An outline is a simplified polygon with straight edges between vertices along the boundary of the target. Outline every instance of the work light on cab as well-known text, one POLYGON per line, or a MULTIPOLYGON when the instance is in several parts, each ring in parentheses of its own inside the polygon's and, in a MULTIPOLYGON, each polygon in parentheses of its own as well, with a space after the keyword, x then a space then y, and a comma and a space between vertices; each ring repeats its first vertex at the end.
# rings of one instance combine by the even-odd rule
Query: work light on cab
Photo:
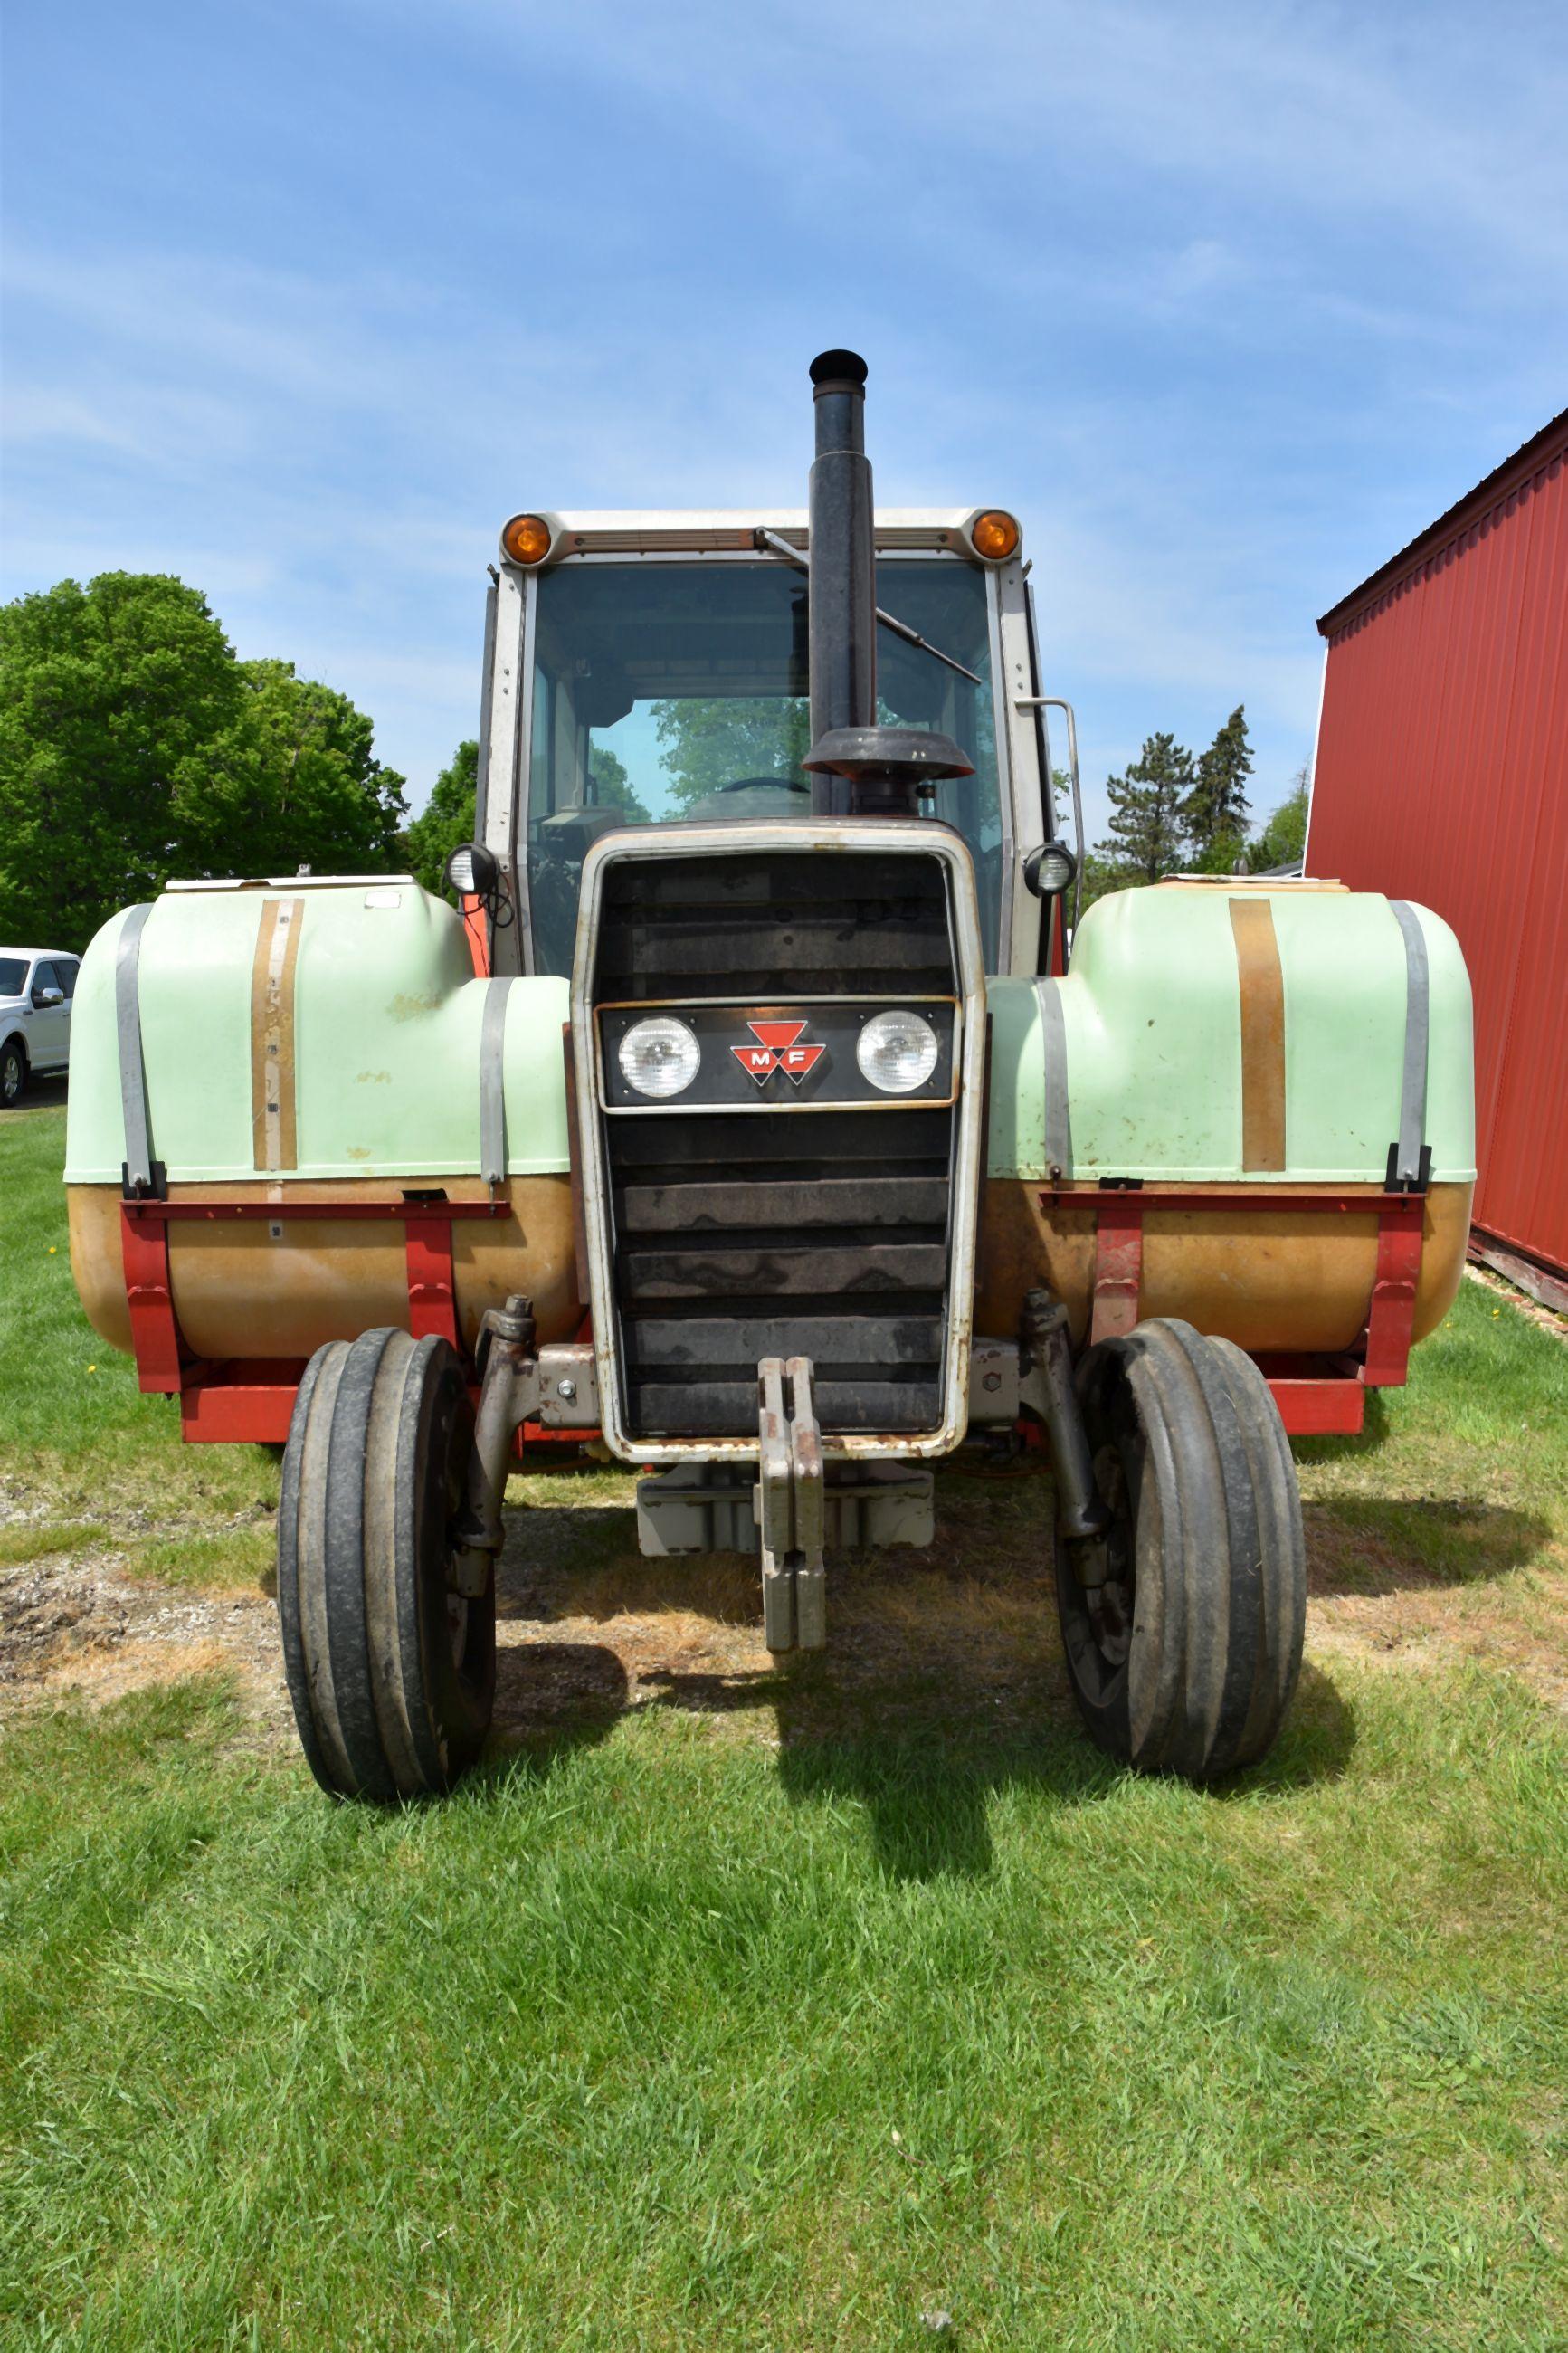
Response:
POLYGON ((1020 543, 1020 527, 1016 520, 1005 511, 989 510, 978 514, 969 526, 969 537, 975 553, 987 562, 999 564, 1016 554, 1020 543))
POLYGON ((857 1062, 865 1080, 883 1092, 910 1094, 926 1084, 935 1069, 940 1050, 936 1031, 923 1017, 905 1009, 878 1014, 865 1024, 857 1041, 857 1062))
POLYGON ((531 567, 542 562, 550 553, 553 535, 549 522, 539 514, 524 513, 514 516, 504 525, 501 534, 502 552, 513 562, 521 565, 531 567))
POLYGON ((1077 860, 1068 844, 1053 839, 1028 853, 1024 862, 1024 879, 1026 886, 1037 897, 1050 898, 1062 894, 1071 886, 1077 872, 1077 860))
POLYGON ((461 895, 489 899, 496 890, 499 879, 499 865, 494 854, 482 845, 471 842, 459 845, 450 853, 446 865, 445 877, 447 887, 461 895))
POLYGON ((700 1050, 695 1035, 686 1024, 671 1017, 658 1017, 637 1022, 622 1039, 618 1051, 620 1068, 627 1084, 638 1093, 656 1100, 668 1100, 684 1092, 696 1077, 700 1062, 700 1050))

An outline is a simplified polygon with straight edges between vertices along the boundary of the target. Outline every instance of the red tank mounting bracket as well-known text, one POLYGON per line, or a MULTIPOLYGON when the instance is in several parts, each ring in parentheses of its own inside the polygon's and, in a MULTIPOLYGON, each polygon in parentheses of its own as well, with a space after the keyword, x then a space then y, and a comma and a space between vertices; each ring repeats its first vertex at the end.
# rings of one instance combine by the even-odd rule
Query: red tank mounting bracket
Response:
POLYGON ((121 1246, 132 1342, 142 1390, 181 1397, 183 1436, 191 1440, 280 1442, 286 1440, 300 1367, 290 1370, 274 1361, 213 1364, 197 1358, 180 1332, 170 1263, 168 1229, 173 1223, 265 1220, 275 1226, 293 1220, 398 1221, 405 1228, 409 1328, 415 1336, 440 1335, 465 1356, 456 1309, 451 1225, 455 1219, 494 1219, 510 1214, 508 1200, 452 1200, 426 1197, 398 1200, 142 1200, 121 1202, 121 1246))
POLYGON ((1220 1194, 1184 1187, 1050 1187, 1040 1191, 1040 1205, 1047 1208, 1093 1209, 1096 1220, 1096 1258, 1089 1344, 1131 1332, 1139 1318, 1144 1219, 1152 1210, 1221 1215, 1243 1206, 1247 1212, 1377 1216, 1377 1253, 1367 1324, 1354 1354, 1345 1358, 1259 1356, 1287 1431, 1293 1435, 1355 1434, 1363 1428, 1366 1388, 1405 1384, 1423 1242, 1425 1197, 1412 1192, 1345 1193, 1260 1186, 1243 1194, 1220 1194))

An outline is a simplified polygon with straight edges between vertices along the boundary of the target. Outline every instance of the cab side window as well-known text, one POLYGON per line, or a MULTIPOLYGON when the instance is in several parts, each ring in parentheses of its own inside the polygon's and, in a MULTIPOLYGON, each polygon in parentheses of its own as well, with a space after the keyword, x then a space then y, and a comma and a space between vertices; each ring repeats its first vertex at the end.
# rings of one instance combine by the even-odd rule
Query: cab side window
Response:
POLYGON ((68 1002, 73 998, 76 980, 79 967, 76 960, 59 960, 55 966, 58 981, 68 1002))
POLYGON ((42 1006, 43 993, 46 989, 60 986, 53 962, 40 961, 34 968, 31 988, 31 1003, 36 1009, 42 1006))

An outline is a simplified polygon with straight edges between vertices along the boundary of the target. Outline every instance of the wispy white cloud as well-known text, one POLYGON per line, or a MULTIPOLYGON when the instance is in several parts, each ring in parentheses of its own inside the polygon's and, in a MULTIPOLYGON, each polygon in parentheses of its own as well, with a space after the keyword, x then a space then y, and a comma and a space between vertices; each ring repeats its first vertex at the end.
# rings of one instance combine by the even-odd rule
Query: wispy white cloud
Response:
MULTIPOLYGON (((424 787, 476 712, 479 597, 499 522, 520 504, 728 504, 798 499, 807 449, 802 363, 826 342, 862 342, 873 360, 872 447, 886 502, 1001 498, 1021 512, 1036 563, 1052 678, 1079 700, 1091 775, 1121 764, 1155 725, 1200 737, 1244 696, 1280 786, 1309 742, 1319 678, 1311 616, 1550 412, 1568 350, 1564 44, 1550 11, 1517 5, 1483 18, 1439 0, 1417 14, 1269 1, 980 1, 961 17, 942 0, 737 11, 724 0, 584 0, 553 12, 497 0, 329 0, 310 16, 311 100, 251 0, 220 20, 215 51, 261 26, 260 61, 221 139, 172 164, 164 118, 195 139, 188 92, 133 79, 169 0, 94 24, 126 95, 79 173, 21 207, 8 252, 6 576, 13 588, 121 564, 179 571, 208 590, 244 652, 285 652, 374 710, 384 753, 424 787)), ((70 121, 81 57, 61 49, 58 124, 70 121)))

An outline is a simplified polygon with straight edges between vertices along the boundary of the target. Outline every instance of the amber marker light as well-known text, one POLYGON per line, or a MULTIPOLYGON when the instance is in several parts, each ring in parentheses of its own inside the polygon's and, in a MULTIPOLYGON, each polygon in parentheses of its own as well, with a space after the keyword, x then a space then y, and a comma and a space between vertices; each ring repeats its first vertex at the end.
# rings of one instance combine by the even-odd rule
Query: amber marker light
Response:
POLYGON ((978 514, 970 526, 969 536, 976 554, 988 562, 1003 562, 1016 553, 1020 542, 1020 527, 1016 519, 1005 511, 993 510, 978 514))
POLYGON ((542 562, 550 552, 552 537, 550 526, 543 518, 536 514, 525 513, 512 517, 505 525, 501 533, 502 551, 510 560, 521 565, 531 566, 542 562))

